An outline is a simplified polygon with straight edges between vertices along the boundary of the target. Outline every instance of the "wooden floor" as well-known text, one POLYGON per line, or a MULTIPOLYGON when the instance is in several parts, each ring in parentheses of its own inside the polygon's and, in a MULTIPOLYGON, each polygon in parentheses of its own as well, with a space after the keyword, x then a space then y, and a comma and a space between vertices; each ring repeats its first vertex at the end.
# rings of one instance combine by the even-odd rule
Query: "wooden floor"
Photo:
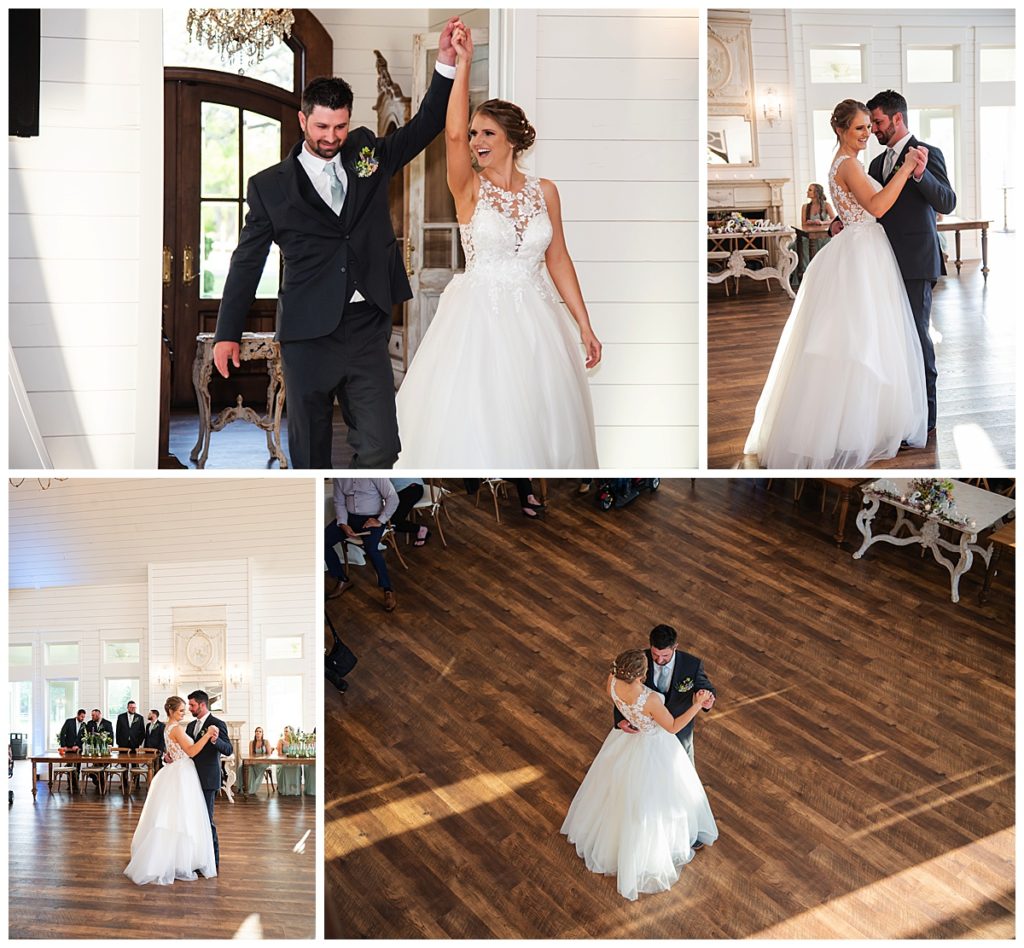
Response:
POLYGON ((316 838, 315 817, 317 802, 314 798, 266 796, 265 790, 245 800, 236 796, 234 806, 219 798, 215 813, 222 855, 219 876, 166 886, 136 886, 122 874, 130 858, 130 843, 145 800, 145 791, 127 799, 116 788, 102 799, 90 785, 84 796, 71 797, 63 786, 52 796, 42 780, 35 804, 30 792, 29 763, 17 761, 10 785, 16 800, 9 810, 9 937, 58 939, 183 938, 195 939, 264 938, 313 938, 315 934, 316 838), (302 853, 292 851, 309 830, 302 853))
POLYGON ((408 571, 395 568, 398 611, 385 615, 366 570, 354 570, 354 588, 328 605, 334 623, 360 659, 344 696, 326 687, 325 906, 328 937, 803 938, 1014 937, 1014 564, 997 578, 988 604, 977 605, 980 571, 963 585, 960 605, 951 604, 946 570, 906 548, 876 548, 861 562, 834 545, 830 503, 822 515, 815 484, 794 505, 790 483, 747 480, 671 481, 622 510, 602 513, 565 482, 549 482, 550 510, 542 522, 530 522, 510 508, 499 527, 488 507, 457 497, 447 551, 435 542, 410 551, 408 571), (715 710, 697 722, 696 760, 722 835, 715 846, 698 854, 671 891, 629 903, 618 896, 613 879, 592 875, 558 831, 573 795, 612 723, 599 685, 617 650, 644 645, 651 625, 666 621, 681 631, 681 646, 702 656, 720 695, 715 710))
MULTIPOLYGON (((961 274, 940 279, 934 290, 933 323, 944 339, 936 347, 938 375, 937 387, 938 421, 924 449, 906 449, 874 467, 989 471, 1015 467, 1015 386, 1016 282, 1012 275, 1017 264, 1012 235, 990 235, 990 274, 986 285, 977 260, 964 264, 961 274)), ((744 443, 780 336, 793 302, 778 289, 767 295, 761 285, 744 280, 739 294, 726 299, 721 286, 709 286, 708 323, 708 463, 710 468, 757 468, 757 457, 743 455, 744 443)), ((864 305, 870 305, 870 287, 866 287, 864 305)))
MULTIPOLYGON (((278 469, 279 463, 268 454, 265 433, 251 424, 235 422, 218 432, 212 434, 206 469, 256 469, 263 470, 278 469)), ((196 464, 190 460, 190 453, 195 445, 198 432, 198 413, 176 412, 171 415, 169 450, 185 467, 195 468, 196 464)), ((341 417, 340 410, 336 409, 333 426, 332 465, 335 469, 349 468, 353 452, 346 441, 347 427, 341 417)), ((287 417, 282 419, 282 448, 288 457, 287 417)))

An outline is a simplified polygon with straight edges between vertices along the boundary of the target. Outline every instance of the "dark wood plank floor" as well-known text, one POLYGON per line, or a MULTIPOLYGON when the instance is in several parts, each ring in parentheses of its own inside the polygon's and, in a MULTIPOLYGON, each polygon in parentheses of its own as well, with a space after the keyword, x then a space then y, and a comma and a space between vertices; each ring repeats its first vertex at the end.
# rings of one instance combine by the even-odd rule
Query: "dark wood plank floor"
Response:
POLYGON ((399 610, 387 616, 366 570, 354 570, 354 587, 327 607, 342 636, 360 657, 345 696, 326 688, 325 902, 328 937, 738 938, 743 937, 1012 937, 1014 932, 1014 568, 1008 563, 985 606, 976 603, 982 573, 973 573, 959 605, 950 603, 947 571, 908 548, 874 548, 862 562, 834 545, 831 503, 820 514, 817 487, 809 484, 795 505, 790 483, 747 480, 672 481, 623 510, 601 513, 564 481, 549 481, 550 510, 542 522, 529 522, 511 507, 499 527, 489 507, 456 497, 447 551, 435 542, 409 552, 409 570, 394 569, 399 610), (624 647, 642 644, 657 621, 680 629, 682 647, 703 656, 720 695, 715 710, 698 721, 695 756, 722 834, 715 846, 697 855, 672 891, 628 903, 617 894, 613 879, 592 875, 558 831, 573 795, 612 723, 599 686, 610 658, 624 647))
MULTIPOLYGON (((267 450, 265 433, 253 425, 241 422, 234 422, 218 432, 213 432, 206 469, 279 469, 277 460, 271 460, 267 450)), ((176 412, 171 416, 169 451, 186 467, 195 468, 196 464, 188 459, 196 441, 198 430, 198 413, 176 412)), ((353 452, 346 440, 348 430, 342 419, 340 410, 336 409, 333 425, 332 466, 336 469, 349 468, 353 452)), ((282 418, 282 448, 288 457, 287 419, 282 418)))
POLYGON ((180 939, 315 938, 316 886, 316 802, 315 798, 266 796, 265 791, 245 800, 236 796, 234 806, 221 797, 215 805, 221 855, 219 876, 166 886, 136 886, 122 874, 130 858, 130 843, 145 800, 145 790, 126 799, 116 787, 102 799, 90 785, 84 796, 71 797, 63 786, 51 796, 43 780, 35 804, 30 793, 29 762, 17 762, 10 786, 16 798, 9 810, 9 938, 63 939, 175 938, 180 939), (302 853, 292 851, 309 830, 302 853))
MULTIPOLYGON (((990 235, 990 274, 986 285, 977 260, 964 264, 961 274, 940 279, 934 290, 933 323, 944 339, 937 347, 937 427, 924 448, 903 450, 874 467, 982 471, 990 472, 1015 466, 1015 354, 1016 314, 1013 235, 990 235)), ((780 289, 766 295, 762 286, 743 280, 740 294, 726 299, 721 286, 709 287, 708 324, 708 463, 710 468, 757 468, 757 457, 743 455, 744 443, 781 333, 793 303, 780 289)), ((870 305, 870 287, 865 287, 864 305, 870 305)))

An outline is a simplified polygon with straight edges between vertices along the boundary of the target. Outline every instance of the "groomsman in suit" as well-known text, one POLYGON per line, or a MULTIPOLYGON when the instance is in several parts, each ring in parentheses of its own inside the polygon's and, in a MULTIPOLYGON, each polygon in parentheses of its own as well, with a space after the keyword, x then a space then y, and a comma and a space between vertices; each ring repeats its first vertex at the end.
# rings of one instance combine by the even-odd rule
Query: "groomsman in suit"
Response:
POLYGON ((892 246, 907 292, 923 354, 928 412, 927 428, 929 432, 936 427, 937 411, 936 385, 937 373, 934 348, 929 332, 933 285, 945 270, 936 224, 936 213, 952 214, 958 199, 948 179, 943 154, 936 146, 920 142, 907 128, 908 103, 901 93, 886 89, 867 101, 875 137, 886 150, 872 161, 868 174, 883 186, 901 165, 908 147, 920 148, 926 157, 925 167, 909 180, 892 206, 879 220, 892 246))
POLYGON ((87 714, 84 709, 79 709, 76 717, 67 719, 62 727, 59 738, 59 746, 77 751, 81 749, 82 739, 86 731, 85 719, 87 714))
POLYGON ((226 725, 209 711, 209 696, 205 691, 197 690, 188 695, 189 710, 195 719, 186 727, 186 733, 195 743, 207 729, 212 732, 210 740, 193 759, 207 805, 214 846, 215 860, 219 872, 219 843, 214 818, 214 808, 216 796, 222 785, 221 755, 230 756, 235 752, 227 736, 228 732, 226 725))
POLYGON ((114 735, 114 730, 110 721, 102 717, 102 712, 98 709, 92 709, 90 721, 86 723, 86 729, 88 733, 93 734, 98 732, 105 731, 110 735, 111 743, 113 743, 114 735))
MULTIPOLYGON (((677 631, 670 626, 662 624, 652 628, 649 636, 650 648, 645 651, 648 661, 648 670, 644 684, 664 695, 666 708, 674 717, 679 716, 692 706, 692 699, 695 691, 706 690, 711 692, 711 696, 702 706, 705 713, 713 706, 717 692, 705 672, 703 660, 677 648, 677 631)), ((693 740, 693 720, 687 726, 678 732, 677 737, 693 763, 694 759, 693 740)), ((615 725, 628 733, 635 733, 636 729, 615 708, 615 725)))
POLYGON ((127 703, 126 710, 118 716, 116 726, 116 746, 123 748, 128 748, 133 751, 143 745, 145 740, 145 728, 142 716, 136 713, 136 702, 131 700, 127 703))
POLYGON ((154 708, 149 712, 144 741, 144 747, 158 750, 162 756, 165 750, 164 735, 164 730, 165 726, 159 719, 159 712, 154 708))
POLYGON ((448 101, 455 74, 454 28, 461 22, 453 16, 440 34, 435 71, 417 113, 405 125, 383 139, 367 128, 350 129, 353 100, 352 89, 341 77, 312 79, 304 91, 298 120, 304 136, 285 160, 253 176, 247 184, 248 211, 223 289, 215 336, 214 362, 220 375, 228 377, 230 363, 239 368, 239 344, 271 244, 278 243, 284 260, 284 275, 277 308, 277 332, 285 378, 289 449, 293 468, 330 469, 334 394, 338 396, 354 450, 353 468, 391 469, 400 451, 389 345, 393 305, 413 297, 399 245, 395 237, 388 205, 391 181, 444 129, 448 101))

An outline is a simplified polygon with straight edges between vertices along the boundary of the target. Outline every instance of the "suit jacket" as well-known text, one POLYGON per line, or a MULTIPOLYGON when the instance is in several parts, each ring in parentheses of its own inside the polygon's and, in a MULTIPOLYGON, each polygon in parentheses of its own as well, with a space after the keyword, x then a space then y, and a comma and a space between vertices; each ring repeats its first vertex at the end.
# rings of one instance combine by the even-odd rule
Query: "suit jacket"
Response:
POLYGON ((109 732, 112 743, 114 738, 114 730, 110 721, 102 718, 99 722, 95 722, 90 719, 85 723, 86 731, 91 734, 100 731, 104 731, 109 732))
POLYGON ((164 732, 165 726, 163 722, 158 721, 153 724, 151 729, 147 722, 144 744, 145 748, 155 748, 162 754, 166 749, 164 738, 164 732))
MULTIPOLYGON (((934 146, 921 143, 912 134, 895 167, 901 166, 907 148, 923 144, 929 151, 928 161, 920 182, 910 179, 893 205, 879 220, 889 238, 904 280, 920 279, 934 281, 945 271, 936 225, 936 213, 951 214, 955 208, 957 199, 948 179, 942 152, 934 146)), ((885 151, 872 161, 869 167, 869 175, 884 186, 883 171, 885 151)))
POLYGON ((86 732, 86 722, 78 722, 77 717, 73 717, 66 720, 61 730, 59 737, 59 746, 67 748, 76 746, 81 747, 82 742, 81 738, 86 732))
POLYGON ((129 727, 127 711, 118 716, 116 724, 116 746, 134 749, 141 747, 145 741, 145 722, 142 716, 135 713, 133 726, 129 727))
MULTIPOLYGON (((220 732, 217 742, 210 741, 192 759, 196 767, 202 788, 207 791, 219 790, 222 784, 220 755, 230 756, 234 754, 233 746, 227 736, 228 732, 226 725, 211 713, 204 723, 203 731, 216 724, 220 732)), ((195 742, 202 734, 196 734, 195 730, 198 720, 194 720, 186 727, 186 732, 195 742)))
POLYGON ((341 215, 334 214, 317 194, 297 157, 304 145, 300 141, 285 160, 251 177, 247 191, 248 213, 226 277, 214 340, 239 341, 272 241, 281 248, 285 271, 278 297, 277 338, 282 342, 320 338, 333 332, 339 324, 344 306, 356 289, 383 312, 390 313, 393 305, 413 297, 392 224, 389 203, 389 181, 443 130, 452 81, 435 72, 417 114, 405 125, 383 139, 364 126, 351 131, 340 153, 347 175, 347 190, 341 215), (371 175, 361 178, 356 168, 363 148, 371 148, 379 166, 371 175))
MULTIPOLYGON (((665 704, 672 717, 678 717, 691 707, 694 692, 704 689, 708 690, 717 696, 717 691, 706 675, 702 659, 681 650, 677 649, 668 692, 665 696, 665 704)), ((648 661, 648 671, 644 683, 650 688, 656 690, 654 682, 654 672, 656 668, 650 648, 645 651, 648 661)), ((694 721, 692 721, 675 735, 681 742, 692 733, 694 721)), ((622 713, 615 707, 614 712, 614 726, 624 719, 622 713)))

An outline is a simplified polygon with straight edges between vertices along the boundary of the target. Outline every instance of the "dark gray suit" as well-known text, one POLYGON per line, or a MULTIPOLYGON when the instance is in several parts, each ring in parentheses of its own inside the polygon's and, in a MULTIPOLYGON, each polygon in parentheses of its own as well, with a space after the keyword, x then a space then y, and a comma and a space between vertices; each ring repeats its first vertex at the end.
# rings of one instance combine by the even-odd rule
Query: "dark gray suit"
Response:
POLYGON ((278 298, 277 331, 284 366, 290 458, 295 468, 331 468, 332 404, 337 393, 349 431, 349 441, 356 451, 353 467, 390 469, 400 452, 389 350, 392 306, 413 297, 391 221, 389 181, 443 130, 452 81, 436 73, 416 115, 404 126, 382 139, 365 127, 352 130, 339 154, 347 175, 347 191, 340 215, 323 202, 297 159, 304 143, 297 144, 288 158, 250 178, 247 194, 249 211, 226 280, 216 328, 216 341, 239 341, 272 241, 281 248, 285 273, 278 298), (363 149, 371 149, 378 168, 363 177, 357 168, 363 149), (365 302, 350 302, 357 289, 365 302))

